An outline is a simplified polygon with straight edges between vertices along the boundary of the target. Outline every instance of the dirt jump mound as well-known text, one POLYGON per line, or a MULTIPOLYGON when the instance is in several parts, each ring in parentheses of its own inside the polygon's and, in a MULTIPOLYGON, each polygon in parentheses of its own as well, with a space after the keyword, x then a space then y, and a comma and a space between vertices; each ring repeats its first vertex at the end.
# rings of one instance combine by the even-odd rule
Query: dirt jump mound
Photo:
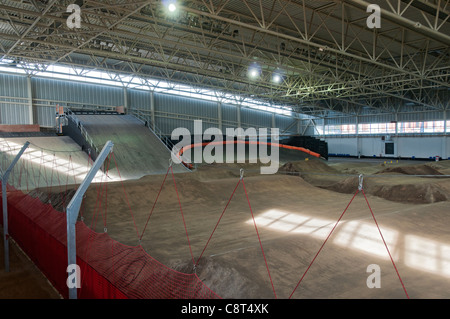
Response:
POLYGON ((389 167, 384 169, 379 172, 377 174, 395 173, 407 175, 443 175, 442 173, 435 168, 428 165, 414 165, 412 166, 407 166, 389 167))

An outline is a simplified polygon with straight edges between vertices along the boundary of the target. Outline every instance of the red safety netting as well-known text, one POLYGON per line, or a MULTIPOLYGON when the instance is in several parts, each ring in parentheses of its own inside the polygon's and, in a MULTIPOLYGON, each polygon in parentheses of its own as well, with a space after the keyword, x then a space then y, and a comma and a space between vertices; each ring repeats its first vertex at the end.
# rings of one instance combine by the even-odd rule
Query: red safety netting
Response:
MULTIPOLYGON (((162 264, 150 256, 139 246, 133 247, 124 245, 112 239, 106 233, 100 234, 94 232, 81 222, 76 224, 77 252, 77 263, 81 271, 81 280, 82 286, 78 291, 78 298, 134 298, 157 299, 203 299, 220 298, 201 281, 196 274, 187 274, 175 271, 162 264)), ((68 289, 66 282, 68 277, 67 268, 67 244, 66 215, 56 210, 50 205, 8 186, 8 212, 9 234, 33 261, 64 298, 68 298, 68 289)))

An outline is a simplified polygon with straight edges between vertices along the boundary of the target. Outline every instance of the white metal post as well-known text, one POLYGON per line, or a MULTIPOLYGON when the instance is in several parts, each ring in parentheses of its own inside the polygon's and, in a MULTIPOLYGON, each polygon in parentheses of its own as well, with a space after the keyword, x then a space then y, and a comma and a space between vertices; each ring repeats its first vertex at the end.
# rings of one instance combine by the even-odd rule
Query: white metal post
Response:
MULTIPOLYGON (((68 266, 76 265, 76 224, 83 197, 86 191, 96 174, 111 151, 113 147, 113 143, 109 140, 103 148, 86 177, 80 185, 67 207, 66 211, 67 225, 67 240, 68 262, 68 266)), ((69 299, 77 299, 77 287, 69 287, 69 299)))
POLYGON ((3 220, 4 252, 5 272, 9 272, 9 243, 8 222, 7 199, 7 185, 10 174, 12 170, 30 143, 26 142, 21 149, 7 169, 4 173, 1 178, 2 186, 2 198, 3 220))

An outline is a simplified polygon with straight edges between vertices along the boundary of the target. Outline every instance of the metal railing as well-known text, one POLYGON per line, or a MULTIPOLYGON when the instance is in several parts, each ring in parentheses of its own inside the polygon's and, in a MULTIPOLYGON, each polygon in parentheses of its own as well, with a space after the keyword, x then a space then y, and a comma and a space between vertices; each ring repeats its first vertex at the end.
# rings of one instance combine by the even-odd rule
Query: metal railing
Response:
POLYGON ((76 124, 79 129, 82 136, 91 149, 95 151, 95 156, 99 154, 99 150, 95 144, 93 140, 86 130, 83 125, 70 109, 66 109, 66 114, 67 118, 71 120, 76 124))
POLYGON ((129 113, 137 118, 147 124, 146 126, 169 148, 169 151, 173 149, 174 145, 170 138, 169 138, 165 135, 163 133, 157 126, 152 123, 151 114, 146 114, 150 111, 145 111, 137 109, 128 109, 129 113))

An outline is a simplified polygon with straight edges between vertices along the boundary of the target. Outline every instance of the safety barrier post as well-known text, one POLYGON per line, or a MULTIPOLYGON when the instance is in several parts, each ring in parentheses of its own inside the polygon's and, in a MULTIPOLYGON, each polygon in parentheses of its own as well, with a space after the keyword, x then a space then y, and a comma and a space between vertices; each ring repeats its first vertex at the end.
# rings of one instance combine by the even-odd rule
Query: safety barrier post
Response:
POLYGON ((9 243, 8 222, 7 199, 7 185, 10 174, 16 164, 22 155, 30 144, 30 142, 26 142, 21 149, 4 173, 2 172, 1 182, 2 184, 2 198, 3 220, 4 252, 5 272, 9 272, 9 243))
MULTIPOLYGON (((79 212, 84 194, 94 178, 96 174, 107 157, 112 150, 113 146, 113 142, 108 141, 98 156, 92 167, 79 187, 67 207, 66 213, 67 223, 67 242, 68 262, 68 266, 76 265, 76 223, 78 218, 79 212)), ((69 286, 69 299, 77 299, 77 286, 69 286)))

